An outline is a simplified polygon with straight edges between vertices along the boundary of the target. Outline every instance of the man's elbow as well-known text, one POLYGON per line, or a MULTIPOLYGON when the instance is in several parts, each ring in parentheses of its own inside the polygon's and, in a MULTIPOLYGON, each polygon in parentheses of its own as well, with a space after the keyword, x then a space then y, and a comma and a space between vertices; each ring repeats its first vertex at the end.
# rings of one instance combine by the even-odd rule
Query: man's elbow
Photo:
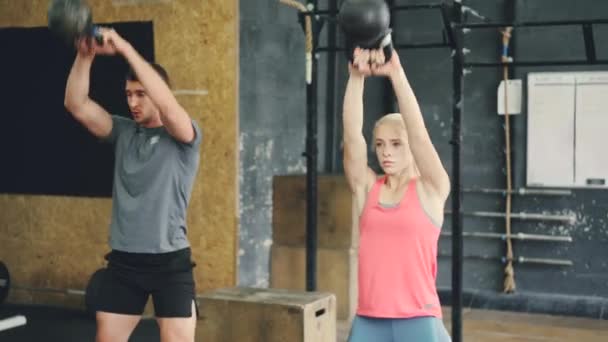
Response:
POLYGON ((64 98, 64 105, 65 107, 68 111, 73 113, 77 111, 83 101, 79 101, 73 96, 72 96, 68 93, 67 92, 64 98))
POLYGON ((71 110, 70 109, 72 105, 72 101, 67 91, 64 96, 64 107, 69 110, 71 110))
POLYGON ((169 133, 177 140, 183 143, 190 144, 194 142, 197 137, 197 133, 194 129, 191 121, 188 118, 188 121, 180 122, 174 122, 171 124, 166 125, 169 130, 169 133))
POLYGON ((78 118, 80 114, 84 111, 83 108, 85 107, 86 103, 87 100, 78 100, 72 97, 66 97, 64 100, 64 105, 67 111, 72 114, 73 117, 78 118))
POLYGON ((74 113, 77 111, 77 107, 74 101, 66 97, 64 100, 64 105, 68 112, 73 113, 74 113))

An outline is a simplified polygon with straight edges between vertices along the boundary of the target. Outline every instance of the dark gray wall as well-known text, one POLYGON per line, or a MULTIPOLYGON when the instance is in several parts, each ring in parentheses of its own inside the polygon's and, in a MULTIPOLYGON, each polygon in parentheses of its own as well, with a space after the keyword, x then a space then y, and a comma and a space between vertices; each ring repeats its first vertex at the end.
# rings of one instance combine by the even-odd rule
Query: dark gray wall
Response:
MULTIPOLYGON (((273 0, 257 1, 240 1, 240 168, 239 175, 240 197, 240 225, 239 284, 254 286, 268 286, 269 253, 272 242, 271 230, 272 214, 272 180, 274 175, 289 174, 302 174, 306 172, 306 160, 301 156, 305 149, 305 132, 306 122, 304 66, 304 35, 295 9, 273 0)), ((319 130, 320 161, 324 160, 324 124, 319 130)), ((322 161, 320 167, 326 167, 322 161)))
MULTIPOLYGON (((557 214, 573 214, 577 219, 573 224, 555 223, 544 221, 513 221, 513 232, 572 236, 574 243, 536 242, 514 242, 515 255, 540 258, 570 259, 575 264, 571 267, 532 265, 516 265, 516 279, 519 291, 586 296, 608 297, 608 264, 605 260, 608 231, 605 220, 608 192, 604 190, 573 190, 573 196, 514 196, 513 212, 557 214)), ((496 68, 472 68, 465 78, 465 95, 463 129, 463 181, 465 187, 505 188, 504 142, 503 121, 496 114, 496 87, 501 77, 501 70, 496 68)), ((516 60, 568 60, 585 58, 582 34, 579 27, 553 27, 516 30, 514 36, 514 52, 516 60)), ((603 13, 608 13, 608 2, 589 1, 518 1, 515 14, 518 21, 572 20, 600 18, 603 13)), ((484 260, 467 259, 465 263, 465 288, 502 290, 502 265, 484 260)), ((466 58, 470 61, 497 61, 500 36, 493 30, 477 30, 466 34, 466 47, 472 51, 466 58)), ((526 118, 525 113, 512 119, 512 128, 514 180, 517 187, 525 186, 526 118)), ((505 206, 502 196, 464 193, 464 210, 503 211, 505 206)), ((466 239, 464 254, 504 256, 504 243, 497 241, 466 239)), ((495 20, 504 20, 504 1, 470 1, 464 4, 495 20)), ((465 231, 504 231, 504 220, 465 217, 465 231)), ((515 68, 515 78, 525 79, 528 72, 541 71, 606 70, 605 66, 545 67, 515 68)), ((605 27, 597 26, 596 41, 599 56, 606 55, 605 27)), ((442 271, 439 278, 439 286, 450 286, 449 260, 442 260, 442 271)), ((449 252, 449 241, 442 243, 443 250, 449 252)), ((447 163, 450 157, 441 158, 447 163)), ((446 230, 451 228, 447 221, 446 230)))
MULTIPOLYGON (((294 10, 273 0, 241 1, 241 76, 240 85, 241 167, 240 173, 241 211, 241 250, 239 275, 241 284, 266 286, 268 282, 268 254, 271 241, 272 176, 279 174, 305 173, 304 145, 305 129, 305 90, 303 60, 303 34, 294 10)), ((577 298, 590 297, 608 299, 608 230, 606 226, 608 199, 608 190, 573 190, 571 196, 514 196, 513 211, 517 212, 576 215, 574 224, 557 224, 545 221, 513 221, 513 232, 573 236, 573 243, 514 241, 515 256, 566 259, 574 261, 573 267, 515 264, 515 271, 518 293, 535 295, 541 293, 577 298)), ((505 188, 504 135, 502 118, 496 114, 496 88, 503 74, 499 68, 473 68, 465 76, 462 162, 464 187, 505 188)), ((452 62, 450 49, 400 50, 401 59, 422 108, 428 129, 448 172, 452 172, 451 120, 452 110, 452 62)), ((516 59, 523 60, 584 58, 584 47, 580 28, 518 29, 514 34, 513 47, 516 59)), ((343 57, 339 54, 335 93, 335 110, 326 111, 327 56, 319 55, 319 172, 343 172, 335 144, 340 140, 340 109, 347 73, 343 57), (339 125, 328 130, 336 133, 325 139, 328 115, 339 125)), ((464 288, 471 292, 482 291, 498 294, 502 289, 504 265, 497 259, 505 254, 504 241, 465 238, 465 255, 487 256, 493 259, 466 258, 464 266, 464 288)), ((608 18, 608 2, 600 0, 518 0, 515 13, 518 20, 524 21, 608 18)), ((441 19, 437 11, 394 12, 394 39, 400 43, 438 42, 442 37, 441 19)), ((500 36, 496 30, 476 30, 465 35, 468 61, 499 61, 500 36)), ((526 113, 512 118, 513 166, 515 187, 525 187, 526 113)), ((387 110, 384 79, 371 79, 366 83, 364 132, 369 139, 373 122, 387 110)), ((464 193, 463 211, 504 211, 504 198, 499 195, 464 193)), ((464 0, 464 5, 493 21, 506 20, 507 0, 464 0)), ((464 217, 464 231, 504 232, 504 219, 464 217)), ((529 71, 603 70, 607 67, 590 67, 556 67, 515 68, 514 77, 524 79, 529 71)), ((595 27, 598 58, 607 58, 608 25, 595 27)), ((441 256, 438 283, 439 288, 450 288, 451 259, 441 256)), ((440 253, 451 255, 450 238, 441 238, 440 253)), ((416 1, 396 0, 396 4, 430 3, 434 1, 416 1)), ((446 232, 451 230, 449 214, 443 227, 446 232)), ((472 12, 468 12, 468 20, 477 20, 472 12)), ((326 1, 321 1, 319 8, 327 8, 326 1)), ((370 152, 370 160, 376 159, 370 152)))

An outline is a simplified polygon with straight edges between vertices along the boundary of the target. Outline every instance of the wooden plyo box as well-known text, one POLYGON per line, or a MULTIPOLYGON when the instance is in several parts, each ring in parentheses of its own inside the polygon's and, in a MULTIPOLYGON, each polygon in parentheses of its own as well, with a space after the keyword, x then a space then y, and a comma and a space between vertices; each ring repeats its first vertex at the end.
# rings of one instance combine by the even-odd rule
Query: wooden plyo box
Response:
POLYGON ((200 311, 196 334, 196 341, 218 342, 336 342, 336 300, 334 295, 329 293, 295 291, 280 289, 264 289, 240 287, 215 290, 198 296, 200 311))
MULTIPOLYGON (((352 195, 344 175, 319 175, 318 182, 317 206, 318 210, 317 222, 318 248, 334 248, 339 249, 357 247, 356 234, 357 218, 353 216, 352 204, 352 195)), ((273 239, 273 244, 277 245, 301 247, 306 246, 306 209, 307 205, 306 188, 306 175, 301 175, 273 176, 273 221, 272 225, 273 239)))
MULTIPOLYGON (((317 206, 318 210, 317 221, 317 258, 318 290, 334 293, 337 299, 337 319, 350 321, 354 316, 357 300, 357 279, 358 219, 353 212, 352 193, 343 174, 320 174, 318 178, 317 206)), ((305 175, 274 175, 273 180, 273 215, 272 230, 273 242, 271 252, 270 287, 297 290, 304 290, 306 275, 306 217, 307 199, 305 175)))
MULTIPOLYGON (((354 317, 357 301, 357 251, 353 248, 339 249, 317 248, 317 290, 336 294, 337 306, 336 313, 337 319, 350 321, 354 317)), ((289 246, 273 245, 271 249, 271 260, 270 287, 305 291, 306 277, 306 248, 289 246)))

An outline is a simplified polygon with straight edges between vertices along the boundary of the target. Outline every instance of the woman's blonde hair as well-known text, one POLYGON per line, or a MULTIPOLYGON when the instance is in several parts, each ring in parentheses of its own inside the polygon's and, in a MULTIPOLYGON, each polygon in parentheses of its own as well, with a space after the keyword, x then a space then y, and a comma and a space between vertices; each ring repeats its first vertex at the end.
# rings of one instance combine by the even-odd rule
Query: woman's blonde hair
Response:
MULTIPOLYGON (((407 133, 406 127, 404 122, 403 117, 400 113, 390 113, 383 116, 376 121, 372 134, 372 151, 376 152, 375 151, 375 142, 376 138, 375 136, 376 128, 381 125, 386 124, 396 126, 401 128, 407 133)), ((420 177, 420 173, 415 160, 412 156, 412 161, 415 172, 420 177)))
POLYGON ((404 120, 400 113, 390 113, 383 116, 376 121, 372 133, 372 139, 371 143, 372 147, 372 151, 375 151, 376 130, 380 125, 387 124, 391 125, 398 126, 404 130, 406 129, 404 120))

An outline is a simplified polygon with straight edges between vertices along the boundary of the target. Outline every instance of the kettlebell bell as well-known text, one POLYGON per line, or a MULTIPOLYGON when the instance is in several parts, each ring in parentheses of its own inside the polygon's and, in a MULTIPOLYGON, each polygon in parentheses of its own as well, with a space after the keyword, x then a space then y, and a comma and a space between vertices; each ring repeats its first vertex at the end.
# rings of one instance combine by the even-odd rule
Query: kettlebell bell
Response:
POLYGON ((390 60, 393 48, 391 39, 390 18, 390 10, 385 0, 345 0, 340 7, 337 19, 339 25, 345 37, 346 55, 349 61, 353 62, 353 54, 356 47, 367 49, 383 49, 386 61, 390 60))
POLYGON ((103 44, 103 38, 98 29, 92 22, 92 13, 90 8, 84 0, 51 0, 48 10, 48 26, 50 30, 67 44, 72 46, 76 39, 84 37, 94 37, 99 44, 103 44))

